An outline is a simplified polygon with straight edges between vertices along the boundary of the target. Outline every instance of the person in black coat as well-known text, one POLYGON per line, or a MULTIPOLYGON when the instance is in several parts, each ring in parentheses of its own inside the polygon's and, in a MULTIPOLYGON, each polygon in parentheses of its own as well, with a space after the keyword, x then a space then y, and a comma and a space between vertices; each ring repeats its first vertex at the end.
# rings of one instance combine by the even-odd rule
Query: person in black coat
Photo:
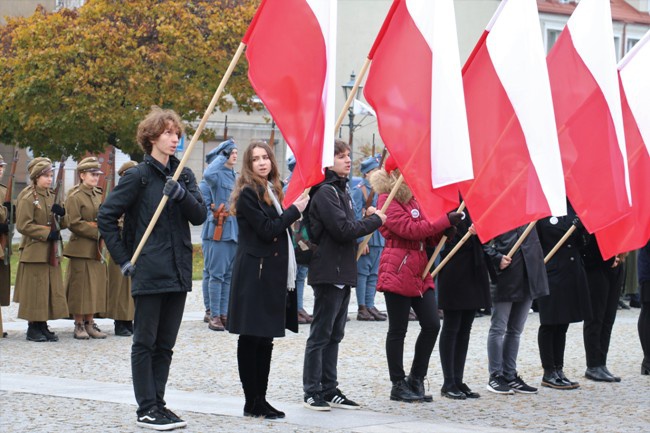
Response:
POLYGON ((641 375, 650 375, 650 240, 644 247, 639 250, 637 258, 638 262, 638 277, 640 290, 641 310, 638 321, 638 333, 644 356, 641 367, 641 375))
POLYGON ((545 257, 572 226, 576 225, 577 229, 558 250, 546 265, 550 294, 537 300, 539 310, 540 324, 538 332, 538 343, 544 375, 541 382, 542 386, 558 389, 574 389, 579 387, 578 383, 567 379, 563 371, 566 336, 569 325, 590 318, 591 309, 586 277, 580 251, 582 245, 584 230, 572 207, 568 203, 566 216, 545 218, 539 221, 536 226, 543 252, 545 257))
POLYGON ((299 219, 309 200, 309 195, 302 195, 287 210, 281 207, 283 192, 276 161, 272 149, 263 141, 254 141, 244 152, 242 170, 231 198, 231 207, 235 212, 239 228, 239 237, 233 268, 227 327, 230 333, 239 334, 237 354, 239 373, 245 397, 244 416, 261 417, 272 419, 282 418, 286 415, 265 401, 273 347, 273 338, 285 336, 285 327, 298 333, 295 281, 297 268, 289 226, 299 219))
MULTIPOLYGON (((476 236, 472 236, 457 252, 442 269, 438 277, 438 297, 439 307, 444 311, 444 318, 439 345, 440 357, 444 380, 441 392, 443 396, 454 399, 477 398, 481 396, 474 392, 463 382, 464 370, 471 329, 477 310, 490 307, 490 293, 487 263, 481 242, 476 236)), ((444 259, 468 231, 476 234, 468 213, 466 218, 458 224, 456 234, 448 241, 440 256, 444 259)))
POLYGON ((176 112, 155 107, 138 126, 137 141, 146 154, 142 163, 125 173, 99 210, 98 225, 112 258, 119 264, 123 274, 132 278, 132 293, 135 307, 133 340, 131 358, 133 385, 137 404, 137 425, 158 430, 167 430, 186 426, 186 422, 165 407, 164 395, 174 347, 182 319, 187 292, 192 289, 192 247, 189 223, 200 225, 205 221, 206 214, 194 175, 188 168, 183 169, 178 183, 172 177, 180 163, 174 156, 184 127, 176 112), (130 260, 164 194, 170 197, 140 254, 136 267, 130 260), (125 214, 124 227, 121 238, 118 221, 125 214))

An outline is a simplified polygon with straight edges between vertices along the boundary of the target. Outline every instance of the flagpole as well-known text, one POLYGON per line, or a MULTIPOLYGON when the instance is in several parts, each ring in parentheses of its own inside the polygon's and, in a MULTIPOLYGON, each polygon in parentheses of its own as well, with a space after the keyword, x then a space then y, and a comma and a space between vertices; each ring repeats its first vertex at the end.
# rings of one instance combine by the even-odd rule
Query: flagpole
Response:
POLYGON ((357 92, 361 82, 365 76, 372 61, 367 57, 359 73, 344 105, 339 116, 335 125, 334 131, 337 131, 341 126, 343 122, 345 115, 352 103, 357 92))
MULTIPOLYGON (((244 43, 241 42, 227 69, 209 105, 204 114, 202 119, 197 128, 172 178, 175 181, 177 181, 193 149, 204 129, 233 71, 246 47, 244 43)), ((131 259, 131 262, 134 266, 141 252, 164 208, 169 197, 164 194, 140 242, 131 259)))
POLYGON ((528 226, 519 238, 507 255, 508 258, 512 258, 512 257, 530 233, 534 228, 537 221, 532 221, 534 222, 530 222, 528 226))
POLYGON ((559 240, 553 248, 547 255, 544 259, 544 264, 548 263, 550 260, 556 253, 559 249, 573 233, 577 228, 576 225, 572 225, 567 231, 563 237, 559 240))
MULTIPOLYGON (((388 207, 392 201, 397 192, 398 188, 400 187, 404 180, 403 175, 400 175, 392 189, 386 201, 381 208, 381 212, 385 213, 388 207)), ((360 244, 358 249, 357 256, 357 261, 358 261, 370 240, 372 233, 367 235, 360 244)))
MULTIPOLYGON (((439 254, 444 245, 447 240, 447 236, 443 235, 435 249, 422 274, 423 281, 433 265, 435 260, 439 254)), ((457 210, 459 213, 463 211, 465 207, 465 202, 463 201, 457 210)))
POLYGON ((435 269, 432 273, 432 277, 435 277, 448 262, 467 241, 472 235, 472 233, 468 231, 454 247, 450 252, 440 263, 435 269))

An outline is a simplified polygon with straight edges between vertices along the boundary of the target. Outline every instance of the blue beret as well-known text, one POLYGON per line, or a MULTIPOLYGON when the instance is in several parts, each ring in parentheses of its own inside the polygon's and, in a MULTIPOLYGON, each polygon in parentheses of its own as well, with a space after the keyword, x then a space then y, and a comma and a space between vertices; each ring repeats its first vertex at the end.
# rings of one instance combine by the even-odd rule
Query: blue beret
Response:
POLYGON ((366 174, 373 169, 378 168, 379 168, 380 158, 379 154, 375 154, 377 155, 367 157, 367 158, 362 161, 360 165, 360 171, 364 174, 366 174))
POLYGON ((229 157, 231 152, 236 146, 235 142, 231 139, 228 139, 220 144, 206 155, 206 163, 210 164, 218 155, 223 155, 229 157))
POLYGON ((294 168, 295 168, 296 162, 295 156, 291 155, 287 161, 287 163, 289 171, 293 172, 294 168))

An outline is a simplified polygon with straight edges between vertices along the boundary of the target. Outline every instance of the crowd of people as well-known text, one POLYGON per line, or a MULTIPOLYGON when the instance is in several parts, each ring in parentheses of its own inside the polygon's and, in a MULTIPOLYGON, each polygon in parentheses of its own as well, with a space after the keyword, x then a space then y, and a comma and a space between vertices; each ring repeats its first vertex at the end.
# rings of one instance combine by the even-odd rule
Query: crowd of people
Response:
MULTIPOLYGON (((344 337, 352 288, 356 289, 358 321, 388 321, 385 347, 391 400, 413 403, 433 401, 425 386, 433 349, 440 335, 441 396, 456 400, 481 398, 463 380, 472 326, 478 310, 492 311, 487 341, 487 391, 497 394, 535 394, 539 390, 525 382, 516 369, 520 340, 532 307, 539 311, 538 347, 543 374, 540 385, 566 391, 581 386, 564 375, 564 355, 568 325, 584 321, 585 379, 602 382, 621 381, 606 365, 610 338, 625 274, 622 255, 603 261, 595 237, 584 230, 569 202, 567 216, 541 219, 515 252, 510 251, 527 226, 508 231, 484 245, 478 239, 469 213, 452 211, 432 221, 426 219, 394 160, 373 154, 359 163, 364 178, 352 188, 349 184, 352 162, 349 145, 335 139, 333 165, 325 170, 324 180, 284 207, 285 186, 272 148, 262 141, 253 141, 243 150, 240 173, 234 171, 240 153, 234 140, 226 140, 205 156, 207 165, 200 182, 187 167, 173 177, 180 162, 174 155, 185 126, 174 111, 154 108, 138 126, 137 139, 145 154, 143 163, 130 162, 119 168, 120 183, 105 197, 98 185, 102 166, 95 156, 77 162, 78 183, 62 201, 53 188, 53 161, 43 157, 32 160, 28 167, 31 184, 0 208, 0 234, 7 233, 10 213, 15 212, 16 229, 22 235, 13 301, 19 302, 18 317, 28 322, 27 341, 36 342, 58 341, 59 336, 48 328, 48 319, 74 318, 74 338, 82 340, 107 338, 94 321, 95 316, 114 318, 116 335, 132 336, 131 361, 133 386, 137 404, 137 426, 168 431, 188 424, 165 405, 165 389, 187 295, 192 286, 192 247, 189 224, 202 226, 204 320, 209 330, 237 334, 237 365, 245 399, 243 416, 273 419, 286 417, 266 400, 275 338, 284 337, 286 329, 296 333, 300 324, 310 324, 303 364, 303 405, 310 410, 358 409, 362 406, 343 393, 337 378, 338 349, 344 337), (441 255, 447 257, 467 234, 469 238, 441 271, 436 281, 426 271, 433 247, 446 239, 441 255), (409 370, 404 367, 405 338, 410 320, 420 325, 409 370), (130 261, 163 197, 167 201, 135 263, 130 261), (314 291, 313 314, 306 313, 302 299, 306 281, 314 291), (544 258, 572 226, 577 228, 549 261, 544 258), (375 307, 376 292, 384 294, 386 314, 375 307), (60 231, 67 228, 72 234, 62 250, 60 231), (60 256, 70 258, 64 282, 60 256), (395 187, 394 199, 384 206, 395 187)), ((644 355, 640 374, 650 374, 650 243, 638 251, 639 320, 638 329, 644 355)), ((0 305, 9 304, 9 267, 3 260, 0 264, 0 305)), ((0 158, 0 177, 6 163, 0 158)))

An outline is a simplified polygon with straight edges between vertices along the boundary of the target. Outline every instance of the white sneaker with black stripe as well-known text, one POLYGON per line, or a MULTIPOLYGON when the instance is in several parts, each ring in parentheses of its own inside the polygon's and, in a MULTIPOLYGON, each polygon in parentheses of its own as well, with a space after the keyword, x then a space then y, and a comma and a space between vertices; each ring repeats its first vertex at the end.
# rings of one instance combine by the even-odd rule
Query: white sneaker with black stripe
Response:
POLYGON ((316 393, 312 394, 305 394, 304 399, 303 405, 307 408, 317 411, 330 411, 331 409, 330 405, 325 401, 320 393, 316 393))
POLYGON ((335 390, 327 394, 323 397, 326 402, 332 407, 338 408, 355 410, 360 409, 360 405, 353 401, 349 399, 337 388, 335 390))

